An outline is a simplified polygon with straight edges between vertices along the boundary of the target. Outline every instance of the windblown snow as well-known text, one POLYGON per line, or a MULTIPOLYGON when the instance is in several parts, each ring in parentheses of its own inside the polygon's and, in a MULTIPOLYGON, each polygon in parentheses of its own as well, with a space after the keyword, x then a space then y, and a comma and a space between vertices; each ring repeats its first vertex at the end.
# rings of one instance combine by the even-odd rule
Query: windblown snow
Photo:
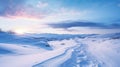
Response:
MULTIPOLYGON (((103 35, 99 35, 87 36, 83 38, 77 37, 78 36, 74 37, 67 38, 60 39, 59 36, 55 35, 57 37, 54 39, 52 39, 52 37, 49 38, 49 40, 36 38, 29 39, 29 38, 24 40, 26 41, 14 42, 7 42, 3 40, 3 43, 1 39, 0 44, 0 67, 120 67, 120 37, 113 37, 118 35, 111 36, 103 35), (57 38, 58 36, 58 40, 57 38), (52 40, 50 40, 51 38, 52 40), (33 40, 35 41, 32 41, 33 40), (27 43, 28 42, 30 43, 27 43)), ((23 38, 17 38, 20 40, 23 38)), ((26 37, 28 37, 27 35, 26 37)), ((15 38, 14 40, 16 40, 15 38)))

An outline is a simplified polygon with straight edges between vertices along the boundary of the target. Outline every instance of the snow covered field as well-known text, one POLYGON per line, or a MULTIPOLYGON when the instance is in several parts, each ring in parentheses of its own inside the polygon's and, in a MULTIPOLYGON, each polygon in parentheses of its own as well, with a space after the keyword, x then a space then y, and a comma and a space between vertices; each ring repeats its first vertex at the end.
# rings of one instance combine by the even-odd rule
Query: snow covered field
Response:
MULTIPOLYGON (((99 36, 93 35, 95 36, 87 36, 84 38, 79 38, 77 37, 68 39, 58 40, 54 40, 48 41, 46 42, 50 45, 45 47, 42 47, 34 45, 26 44, 16 44, 0 43, 0 67, 120 67, 120 47, 120 38, 118 37, 109 37, 111 36, 103 37, 101 36, 107 36, 105 35, 97 35, 99 36), (47 50, 46 48, 51 48, 51 50, 47 50)), ((39 44, 44 44, 42 43, 41 43, 39 44)), ((117 34, 116 36, 118 36, 117 34)))
POLYGON ((90 54, 92 57, 93 58, 99 63, 100 67, 120 67, 120 62, 119 64, 120 60, 120 57, 119 59, 120 55, 120 39, 116 39, 102 38, 88 38, 81 41, 82 42, 87 46, 87 52, 90 53, 90 54))
MULTIPOLYGON (((51 42, 52 47, 53 45, 54 50, 47 50, 40 48, 42 49, 32 46, 26 45, 22 46, 18 44, 5 44, 1 43, 0 46, 2 49, 11 51, 13 53, 7 54, 0 54, 0 66, 3 67, 31 67, 36 64, 39 63, 40 63, 44 61, 59 55, 63 54, 65 51, 67 49, 76 45, 75 41, 73 40, 65 40, 58 42, 55 43, 57 44, 53 44, 53 42, 51 42), (64 43, 64 46, 60 44, 64 43)), ((69 52, 71 52, 70 50, 69 52)))

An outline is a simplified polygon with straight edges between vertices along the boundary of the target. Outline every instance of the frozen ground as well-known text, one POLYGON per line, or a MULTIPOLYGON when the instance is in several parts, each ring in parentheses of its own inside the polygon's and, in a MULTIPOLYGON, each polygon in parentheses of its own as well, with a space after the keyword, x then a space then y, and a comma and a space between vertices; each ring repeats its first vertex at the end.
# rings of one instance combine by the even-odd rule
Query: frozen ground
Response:
MULTIPOLYGON (((38 46, 31 44, 33 45, 27 44, 10 44, 3 42, 5 43, 0 43, 0 67, 120 67, 120 47, 120 37, 118 37, 118 33, 117 35, 105 36, 107 35, 100 35, 88 36, 84 38, 77 38, 79 37, 68 39, 56 40, 46 41, 48 42, 43 44, 49 44, 49 47, 48 45, 43 47, 38 46), (46 48, 51 48, 51 50, 47 50, 46 48)), ((42 44, 44 43, 40 43, 38 44, 42 44)))
MULTIPOLYGON (((1 53, 0 56, 0 66, 3 67, 31 67, 36 64, 39 63, 40 63, 51 58, 55 57, 64 53, 66 49, 67 49, 76 45, 75 41, 73 40, 65 40, 58 42, 57 41, 56 45, 52 43, 54 43, 55 42, 51 42, 52 47, 53 45, 54 50, 46 50, 41 48, 41 49, 34 46, 25 45, 23 46, 16 44, 5 44, 1 43, 0 46, 2 49, 10 51, 12 53, 9 53, 9 52, 5 54, 1 53), (64 43, 64 46, 60 44, 64 43), (71 44, 73 45, 70 45, 71 44)), ((68 51, 70 53, 71 51, 72 50, 68 51)))

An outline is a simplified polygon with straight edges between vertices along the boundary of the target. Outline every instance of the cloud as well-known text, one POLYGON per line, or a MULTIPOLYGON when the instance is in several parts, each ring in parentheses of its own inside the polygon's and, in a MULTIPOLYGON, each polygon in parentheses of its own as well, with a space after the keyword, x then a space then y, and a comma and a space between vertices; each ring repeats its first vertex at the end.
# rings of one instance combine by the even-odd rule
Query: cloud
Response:
MULTIPOLYGON (((12 18, 10 17, 14 18, 21 17, 25 17, 32 18, 30 17, 35 18, 43 18, 45 15, 45 11, 39 10, 38 9, 37 5, 36 7, 32 6, 34 5, 29 4, 28 0, 0 0, 0 16, 4 17, 8 17, 12 18)), ((37 4, 38 6, 39 4, 39 8, 42 8, 47 6, 49 4, 38 1, 35 1, 37 2, 37 4)), ((33 3, 35 6, 36 4, 35 4, 33 3)))
POLYGON ((85 20, 90 19, 88 15, 90 15, 88 14, 92 12, 91 11, 85 10, 80 11, 73 9, 68 9, 64 7, 58 9, 56 9, 44 18, 44 20, 47 20, 49 22, 54 22, 52 23, 56 22, 70 20, 76 20, 80 19, 85 20))
POLYGON ((118 23, 106 24, 102 23, 88 22, 72 21, 67 21, 59 23, 55 23, 47 24, 50 26, 54 28, 62 28, 67 29, 73 27, 83 27, 96 28, 101 28, 109 29, 113 29, 117 28, 115 29, 119 28, 120 30, 120 24, 118 23))
POLYGON ((80 10, 68 8, 68 6, 66 7, 61 5, 57 2, 52 1, 53 3, 49 2, 51 1, 36 0, 37 1, 31 0, 18 0, 20 1, 16 0, 0 0, 0 16, 4 17, 13 18, 20 18, 18 17, 27 18, 25 17, 29 18, 33 18, 43 20, 45 20, 45 22, 48 21, 46 22, 57 21, 70 20, 83 19, 87 19, 90 17, 88 16, 91 12, 87 10, 81 10, 80 12, 80 10), (58 4, 60 5, 55 6, 53 5, 58 4), (53 4, 54 2, 56 4, 53 4))
POLYGON ((120 28, 120 23, 113 23, 108 26, 111 28, 120 28))
POLYGON ((37 5, 35 5, 39 8, 44 8, 48 6, 48 3, 39 1, 37 5))
POLYGON ((21 8, 19 7, 23 7, 23 6, 26 1, 24 0, 0 0, 0 6, 3 8, 0 8, 0 15, 5 16, 7 12, 7 14, 15 15, 13 14, 19 9, 21 8))
POLYGON ((76 34, 103 34, 112 33, 116 33, 120 32, 120 29, 107 29, 95 28, 91 28, 93 29, 86 27, 72 27, 65 30, 69 31, 69 33, 76 34))
MULTIPOLYGON (((85 26, 87 27, 83 26, 82 27, 80 26, 73 26, 65 28, 61 27, 57 28, 50 27, 52 26, 48 24, 49 25, 47 25, 43 23, 38 20, 34 20, 24 19, 17 19, 19 18, 15 19, 8 18, 2 17, 0 17, 1 22, 0 23, 0 28, 6 31, 10 30, 14 31, 14 30, 19 28, 20 29, 25 29, 27 33, 48 33, 63 34, 91 34, 95 33, 93 34, 102 33, 100 34, 105 33, 114 33, 112 32, 116 33, 114 32, 120 32, 120 28, 116 29, 116 28, 112 29, 108 28, 110 29, 96 28, 92 27, 92 25, 89 26, 85 26), (90 26, 93 28, 91 30, 90 26)), ((115 28, 117 24, 113 23, 115 24, 112 24, 115 28)), ((70 23, 71 22, 72 24, 73 21, 67 21, 70 23)), ((56 24, 60 24, 60 22, 58 23, 53 23, 56 24)), ((62 22, 65 23, 67 22, 62 22)))

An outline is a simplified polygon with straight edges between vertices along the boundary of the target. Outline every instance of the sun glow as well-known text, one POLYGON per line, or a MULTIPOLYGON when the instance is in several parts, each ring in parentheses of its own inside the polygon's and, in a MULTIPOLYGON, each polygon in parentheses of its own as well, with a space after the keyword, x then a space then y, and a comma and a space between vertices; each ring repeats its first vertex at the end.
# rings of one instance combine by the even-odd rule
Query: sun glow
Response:
POLYGON ((22 29, 16 29, 13 31, 17 34, 25 34, 27 31, 28 30, 22 29))

